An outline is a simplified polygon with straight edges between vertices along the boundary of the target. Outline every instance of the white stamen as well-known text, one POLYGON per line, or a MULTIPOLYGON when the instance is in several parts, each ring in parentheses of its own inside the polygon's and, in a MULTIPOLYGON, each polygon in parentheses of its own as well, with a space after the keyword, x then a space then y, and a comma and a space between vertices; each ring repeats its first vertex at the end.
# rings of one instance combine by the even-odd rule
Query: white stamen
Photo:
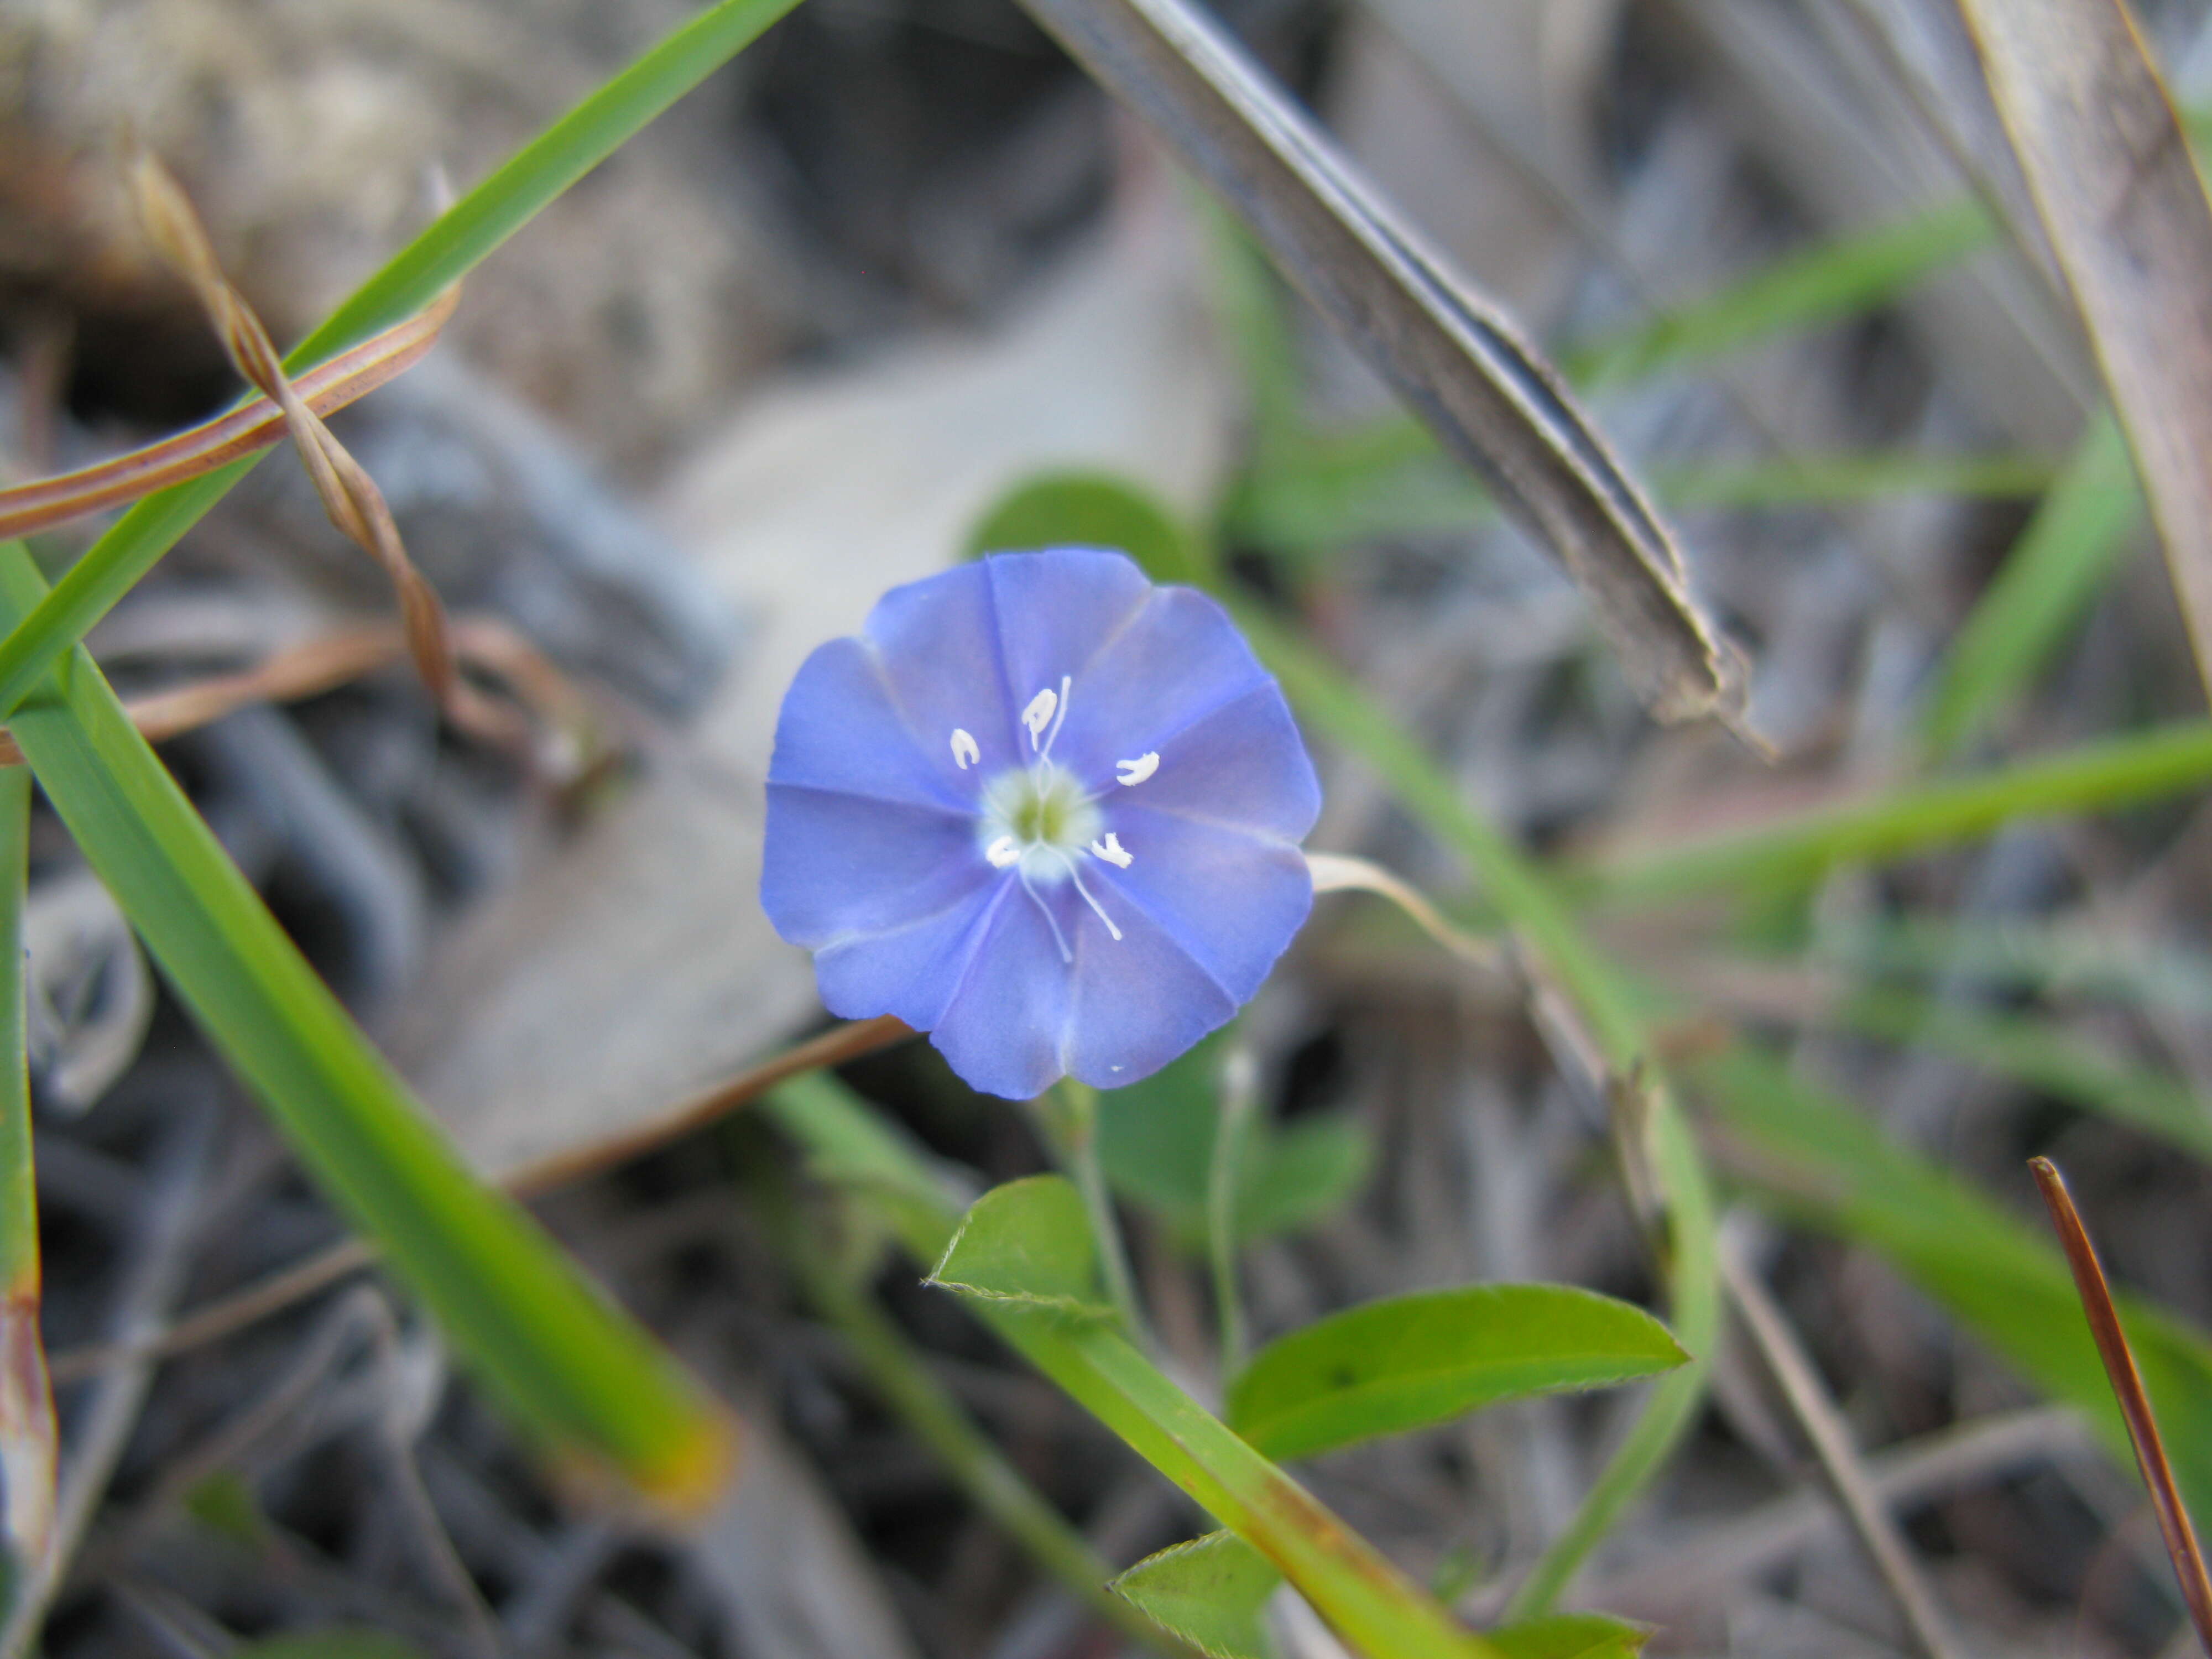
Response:
POLYGON ((984 855, 995 868, 1003 869, 1018 863, 1021 856, 1012 835, 1006 835, 999 837, 985 848, 984 855))
MULTIPOLYGON (((1078 892, 1106 927, 1111 938, 1116 942, 1122 941, 1123 935, 1097 899, 1085 886, 1073 862, 1066 853, 1054 848, 1054 854, 1066 867, 1067 872, 1078 892)), ((1064 954, 1064 961, 1071 959, 1064 954)))
POLYGON ((1133 855, 1120 844, 1117 834, 1108 832, 1103 843, 1094 839, 1089 848, 1092 854, 1121 868, 1128 868, 1133 860, 1133 855))
POLYGON ((1059 688, 1057 713, 1049 731, 1045 736, 1042 753, 1048 759, 1054 741, 1067 715, 1072 676, 1063 676, 1059 688))
POLYGON ((1117 781, 1125 787, 1133 786, 1144 782, 1154 775, 1159 765, 1159 756, 1155 750, 1145 754, 1135 759, 1117 762, 1117 781))
POLYGON ((1073 955, 1057 921, 1049 906, 1037 892, 1031 884, 1026 869, 1018 870, 1018 876, 1025 891, 1047 921, 1064 963, 1072 963, 1073 955))
POLYGON ((955 728, 951 738, 951 752, 959 769, 964 770, 972 763, 979 763, 981 758, 980 747, 972 734, 962 728, 955 728))
POLYGON ((1038 691, 1022 712, 1020 718, 1031 736, 1033 750, 1037 749, 1046 727, 1050 724, 1060 702, 1059 695, 1048 687, 1038 691))

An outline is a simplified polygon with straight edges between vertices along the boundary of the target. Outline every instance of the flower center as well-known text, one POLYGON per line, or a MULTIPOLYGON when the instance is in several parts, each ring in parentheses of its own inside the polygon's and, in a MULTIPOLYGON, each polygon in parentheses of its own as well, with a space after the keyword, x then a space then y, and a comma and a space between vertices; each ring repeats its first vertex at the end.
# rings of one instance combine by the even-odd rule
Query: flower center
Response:
POLYGON ((1001 868, 1018 861, 1025 876, 1054 885, 1072 874, 1072 856, 1085 851, 1102 830, 1102 820, 1095 805, 1076 781, 1046 760, 1026 769, 1009 769, 993 779, 983 789, 979 832, 986 856, 1001 868))

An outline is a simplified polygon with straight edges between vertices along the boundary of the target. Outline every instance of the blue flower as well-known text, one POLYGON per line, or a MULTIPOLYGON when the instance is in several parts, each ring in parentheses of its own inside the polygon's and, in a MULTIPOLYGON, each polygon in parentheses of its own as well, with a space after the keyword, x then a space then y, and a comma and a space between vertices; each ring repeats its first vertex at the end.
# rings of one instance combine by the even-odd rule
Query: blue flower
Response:
POLYGON ((1281 693, 1218 605, 1194 589, 1156 586, 1121 553, 1066 549, 992 556, 890 591, 878 602, 860 635, 820 646, 802 665, 782 703, 769 771, 762 903, 781 936, 812 950, 824 1005, 847 1018, 891 1014, 931 1036, 956 1072, 978 1089, 1017 1099, 1037 1095, 1065 1074, 1109 1088, 1144 1078, 1223 1024, 1253 994, 1310 909, 1312 884, 1300 845, 1321 805, 1315 773, 1281 693))

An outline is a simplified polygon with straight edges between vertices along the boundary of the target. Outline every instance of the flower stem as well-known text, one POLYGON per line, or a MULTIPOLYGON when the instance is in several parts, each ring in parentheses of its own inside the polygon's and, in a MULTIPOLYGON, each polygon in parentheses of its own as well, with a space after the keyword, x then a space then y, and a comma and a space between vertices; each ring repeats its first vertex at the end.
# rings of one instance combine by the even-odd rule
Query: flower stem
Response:
POLYGON ((1052 1092, 1036 1102, 1040 1118, 1064 1170, 1079 1190, 1090 1220, 1108 1291, 1132 1340, 1143 1348, 1152 1347, 1150 1334, 1136 1297, 1128 1256, 1097 1146, 1097 1091, 1071 1077, 1061 1079, 1052 1092))
POLYGON ((1207 1212, 1209 1254, 1221 1349, 1220 1370, 1224 1387, 1242 1367, 1247 1350, 1247 1333, 1237 1268, 1237 1200, 1240 1188, 1243 1162, 1257 1093, 1255 1061, 1249 1049, 1240 1046, 1232 1049, 1220 1080, 1217 1132, 1210 1165, 1207 1212))

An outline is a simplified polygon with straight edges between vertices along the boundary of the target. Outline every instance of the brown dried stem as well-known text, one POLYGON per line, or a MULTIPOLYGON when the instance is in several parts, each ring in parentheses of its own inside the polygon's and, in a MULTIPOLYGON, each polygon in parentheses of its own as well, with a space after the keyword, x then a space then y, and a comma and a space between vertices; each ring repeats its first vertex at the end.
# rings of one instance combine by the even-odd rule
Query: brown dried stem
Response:
POLYGON ((1925 1579, 1916 1566, 1899 1528, 1879 1498, 1846 1425, 1782 1313, 1743 1258, 1740 1228, 1723 1226, 1717 1253, 1720 1275, 1747 1329, 1814 1449, 1841 1508, 1899 1607, 1918 1647, 1931 1659, 1952 1659, 1961 1651, 1925 1579))
POLYGON ((447 616, 434 590, 409 559, 381 492, 301 396, 283 372, 278 354, 256 313, 223 275, 197 214, 178 183, 150 153, 141 151, 132 163, 132 179, 139 211, 156 246, 192 289, 238 371, 278 407, 332 524, 379 562, 395 586, 410 650, 420 674, 447 715, 465 730, 513 748, 526 749, 531 734, 515 712, 477 693, 459 674, 447 616))
MULTIPOLYGON (((755 1065, 655 1118, 598 1142, 501 1173, 501 1184, 522 1195, 538 1194, 612 1167, 708 1124, 749 1103, 781 1082, 802 1073, 858 1058, 915 1035, 903 1023, 888 1016, 841 1024, 755 1065)), ((375 1260, 374 1249, 359 1237, 349 1237, 236 1292, 211 1301, 167 1328, 137 1338, 60 1352, 51 1357, 56 1382, 74 1382, 126 1362, 163 1357, 212 1341, 293 1305, 375 1260)))
POLYGON ((2028 1161, 2069 1262, 2088 1326, 2112 1386, 2185 1601, 2201 1644, 2212 1656, 2212 1584, 2192 1522, 2180 1497, 2149 1401, 2096 1252, 2074 1205, 2062 1174, 2050 1159, 2038 1157, 2028 1161))
MULTIPOLYGON (((341 628, 277 651, 255 667, 127 701, 125 708, 141 735, 157 742, 194 730, 251 703, 292 702, 326 691, 407 657, 410 641, 400 627, 387 623, 341 628)), ((453 623, 450 635, 459 660, 503 679, 517 700, 548 727, 565 732, 578 752, 587 750, 596 722, 585 696, 533 645, 502 621, 470 617, 453 623)), ((0 729, 0 765, 19 764, 23 758, 12 737, 0 729)))
MULTIPOLYGON (((264 396, 160 441, 82 469, 0 490, 0 540, 15 538, 137 499, 216 469, 286 436, 287 417, 271 399, 264 396)), ((309 410, 321 416, 346 407, 394 379, 425 356, 458 303, 459 289, 449 289, 431 306, 299 377, 293 386, 309 410)))

